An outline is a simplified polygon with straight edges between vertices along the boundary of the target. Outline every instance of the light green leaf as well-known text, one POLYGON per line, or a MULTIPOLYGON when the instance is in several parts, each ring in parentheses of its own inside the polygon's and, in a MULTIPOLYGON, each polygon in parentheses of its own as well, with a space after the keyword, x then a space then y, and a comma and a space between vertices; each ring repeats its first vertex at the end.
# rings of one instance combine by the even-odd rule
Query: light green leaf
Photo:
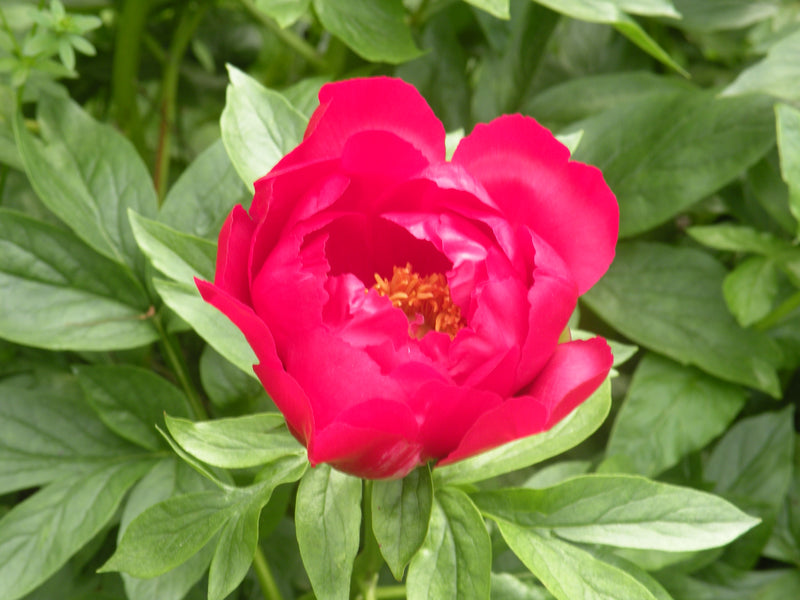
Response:
POLYGON ((90 472, 75 474, 50 484, 13 508, 0 521, 0 596, 6 600, 16 600, 37 586, 54 573, 75 553, 99 532, 114 515, 126 491, 153 465, 150 461, 106 464, 90 472))
POLYGON ((140 449, 124 441, 107 429, 86 403, 80 389, 74 383, 56 391, 22 389, 9 384, 0 385, 0 471, 0 494, 44 484, 93 469, 107 462, 118 463, 121 457, 142 453, 140 449))
POLYGON ((164 423, 164 411, 181 416, 189 416, 191 412, 184 395, 176 388, 164 379, 156 375, 150 370, 132 366, 119 365, 117 366, 80 366, 75 368, 79 383, 83 389, 87 401, 93 408, 105 425, 123 438, 150 450, 158 450, 164 447, 164 443, 155 426, 164 423))
POLYGON ((271 404, 263 387, 259 381, 241 370, 224 358, 208 344, 203 350, 200 360, 200 378, 204 390, 210 401, 218 410, 219 415, 264 412, 271 404))
POLYGON ((676 27, 693 31, 715 31, 741 28, 764 20, 777 13, 781 0, 673 0, 676 8, 681 13, 681 20, 674 22, 676 27))
POLYGON ((192 328, 223 356, 243 371, 254 376, 251 366, 259 361, 239 329, 229 321, 226 316, 202 299, 195 286, 156 278, 153 282, 155 288, 164 301, 171 309, 192 326, 192 328))
POLYGON ((577 445, 597 430, 608 415, 611 403, 610 381, 606 380, 594 393, 571 413, 549 430, 529 437, 514 441, 470 458, 434 470, 434 481, 438 484, 461 484, 482 481, 532 465, 562 453, 577 445))
POLYGON ((301 481, 296 498, 295 521, 298 542, 301 556, 316 596, 320 600, 347 600, 350 596, 350 583, 354 560, 359 547, 361 516, 361 480, 339 472, 322 463, 308 471, 301 481))
POLYGON ((197 422, 165 416, 167 427, 177 443, 190 454, 210 465, 226 468, 245 468, 259 466, 286 455, 305 455, 305 450, 286 429, 283 416, 278 413, 264 413, 233 418, 197 422))
POLYGON ((727 274, 723 282, 723 294, 729 309, 741 326, 746 327, 755 323, 770 313, 779 292, 779 268, 775 260, 761 256, 751 256, 736 266, 733 271, 727 274))
POLYGON ((520 559, 558 600, 621 600, 657 600, 647 587, 630 574, 596 558, 589 553, 570 544, 548 535, 541 535, 533 530, 524 529, 506 521, 498 521, 498 528, 511 549, 520 559))
POLYGON ((524 527, 549 528, 559 536, 572 541, 621 547, 673 551, 698 550, 726 545, 759 522, 719 497, 692 489, 652 481, 638 476, 593 474, 575 477, 550 488, 538 489, 517 488, 475 493, 471 496, 482 512, 492 517, 524 527))
POLYGON ((780 385, 774 368, 781 358, 777 346, 763 334, 739 327, 727 309, 721 291, 725 268, 704 252, 688 248, 679 248, 653 243, 619 243, 614 262, 605 276, 583 298, 587 305, 604 320, 635 342, 684 364, 692 364, 717 377, 763 390, 778 398, 780 394, 780 385))
POLYGON ((800 31, 795 31, 771 47, 765 59, 746 69, 721 93, 725 96, 733 96, 752 93, 764 93, 791 102, 800 100, 800 65, 796 59, 800 48, 800 31))
POLYGON ((791 247, 789 243, 767 232, 761 231, 748 226, 731 223, 720 223, 720 224, 701 226, 694 226, 687 229, 687 233, 693 238, 705 246, 720 250, 735 252, 751 252, 771 257, 784 252, 791 247))
POLYGON ((169 191, 159 212, 158 220, 172 228, 197 237, 216 239, 227 216, 232 208, 239 203, 248 208, 253 195, 251 186, 245 186, 233 166, 221 139, 214 142, 189 165, 169 191))
POLYGON ((610 458, 621 457, 624 464, 640 474, 654 476, 671 467, 686 455, 702 448, 725 430, 744 405, 746 394, 741 387, 726 383, 691 367, 685 367, 656 354, 647 354, 637 366, 624 403, 616 417, 608 443, 607 454, 610 458))
POLYGON ((131 348, 147 344, 157 339, 157 332, 148 319, 149 301, 138 283, 127 270, 92 251, 71 233, 16 212, 0 209, 0 249, 3 257, 0 268, 0 337, 23 344, 55 350, 105 350, 131 348))
POLYGON ((210 567, 208 589, 208 600, 221 600, 234 590, 244 578, 252 563, 258 541, 259 526, 259 517, 262 506, 257 501, 242 511, 238 512, 226 522, 219 534, 219 540, 210 567))
POLYGON ((608 110, 575 125, 584 131, 584 137, 573 158, 599 167, 620 204, 620 236, 625 237, 646 231, 668 220, 726 184, 760 159, 775 142, 770 100, 760 96, 720 99, 707 92, 686 91, 651 96, 608 110))
POLYGON ((313 0, 314 9, 324 28, 339 38, 360 56, 372 62, 383 62, 398 64, 420 56, 421 52, 416 46, 406 21, 402 0, 382 0, 378 2, 371 0, 313 0))
POLYGON ((232 163, 242 180, 250 188, 255 180, 267 174, 279 160, 301 141, 307 124, 307 119, 289 104, 287 100, 279 93, 264 87, 252 78, 231 65, 227 65, 230 81, 226 93, 226 104, 220 119, 222 140, 232 163))
POLYGON ((195 276, 208 280, 213 280, 215 271, 216 244, 204 239, 177 231, 168 226, 153 220, 147 219, 130 211, 129 216, 136 241, 143 252, 157 269, 174 280, 190 283, 195 276))
POLYGON ((463 598, 488 599, 490 590, 491 543, 484 521, 468 496, 459 490, 451 488, 437 489, 425 542, 410 563, 407 584, 408 600, 421 600, 429 598, 463 598))
POLYGON ((398 581, 402 579, 405 567, 420 547, 425 539, 433 501, 433 488, 429 469, 424 466, 413 471, 401 480, 378 480, 373 483, 371 505, 373 530, 384 557, 394 576, 398 581))
POLYGON ((533 581, 531 576, 523 576, 522 578, 515 576, 510 573, 498 573, 492 572, 491 577, 491 598, 496 598, 504 600, 553 600, 553 596, 545 589, 533 581))
POLYGON ((141 265, 141 257, 127 219, 127 210, 132 209, 143 216, 156 217, 157 199, 149 173, 132 144, 112 127, 96 122, 75 103, 67 98, 44 95, 39 99, 38 114, 43 142, 36 141, 25 127, 20 115, 14 121, 15 136, 25 168, 32 185, 44 204, 60 218, 81 238, 96 250, 116 262, 126 264, 137 271, 141 265))
POLYGON ((466 0, 464 1, 500 19, 508 19, 510 16, 510 0, 466 0))
MULTIPOLYGON (((788 105, 780 104, 775 107, 778 147, 780 158, 781 174, 783 179, 789 187, 789 207, 796 220, 800 223, 800 111, 788 105)), ((800 52, 800 37, 798 37, 797 51, 800 52)), ((800 234, 800 226, 797 233, 800 234)), ((800 77, 800 70, 797 75, 800 77)))
POLYGON ((290 26, 303 16, 310 6, 312 0, 253 0, 256 8, 277 21, 281 28, 285 28, 290 26))

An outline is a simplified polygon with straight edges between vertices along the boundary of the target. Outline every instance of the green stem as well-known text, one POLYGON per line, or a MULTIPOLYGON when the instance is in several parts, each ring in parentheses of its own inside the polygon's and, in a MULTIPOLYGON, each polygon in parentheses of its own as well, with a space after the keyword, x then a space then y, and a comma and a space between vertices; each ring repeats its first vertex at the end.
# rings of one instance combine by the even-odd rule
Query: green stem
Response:
POLYGON ((375 590, 375 594, 374 596, 376 600, 393 600, 406 598, 406 587, 403 585, 398 585, 394 586, 380 587, 375 590))
POLYGON ((140 61, 140 39, 144 30, 151 0, 125 0, 119 18, 111 75, 111 97, 116 121, 122 131, 132 142, 142 156, 146 155, 146 145, 141 127, 136 103, 138 74, 140 61))
POLYGON ((329 70, 328 64, 317 52, 314 48, 303 39, 290 30, 281 28, 276 22, 256 7, 252 0, 240 0, 245 9, 258 21, 265 27, 275 34, 281 41, 288 46, 318 70, 323 72, 329 70))
POLYGON ((257 577, 263 595, 266 600, 284 600, 277 586, 262 549, 257 545, 253 561, 253 567, 257 577))
POLYGON ((800 306, 800 291, 797 291, 774 310, 755 325, 755 329, 761 331, 765 331, 777 325, 800 306))
POLYGON ((162 79, 161 110, 161 118, 154 176, 155 187, 160 201, 164 197, 168 185, 172 135, 175 118, 177 89, 179 76, 179 67, 186 49, 209 5, 204 4, 198 7, 189 6, 182 12, 169 49, 162 79))
POLYGON ((185 361, 175 338, 167 332, 161 320, 161 315, 155 315, 152 320, 160 336, 162 350, 166 359, 176 376, 180 385, 187 397, 197 420, 204 420, 208 419, 208 414, 190 378, 185 361))
POLYGON ((352 594, 363 600, 377 600, 377 591, 378 573, 384 561, 380 551, 380 547, 374 533, 372 525, 372 512, 371 503, 373 482, 365 479, 362 504, 363 533, 362 548, 355 560, 352 578, 352 594))

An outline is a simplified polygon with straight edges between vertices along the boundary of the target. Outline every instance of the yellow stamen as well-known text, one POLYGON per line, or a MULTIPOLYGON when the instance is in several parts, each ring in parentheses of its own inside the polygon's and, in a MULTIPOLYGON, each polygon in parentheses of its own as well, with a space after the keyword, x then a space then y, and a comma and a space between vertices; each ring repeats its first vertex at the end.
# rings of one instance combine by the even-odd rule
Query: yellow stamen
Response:
POLYGON ((452 339, 464 325, 459 306, 452 301, 448 284, 443 274, 435 273, 423 277, 414 271, 408 262, 405 267, 394 267, 391 279, 385 279, 376 273, 375 277, 376 283, 373 287, 380 295, 388 297, 394 306, 401 309, 411 321, 418 315, 423 317, 423 322, 413 332, 419 339, 431 330, 447 333, 452 339))

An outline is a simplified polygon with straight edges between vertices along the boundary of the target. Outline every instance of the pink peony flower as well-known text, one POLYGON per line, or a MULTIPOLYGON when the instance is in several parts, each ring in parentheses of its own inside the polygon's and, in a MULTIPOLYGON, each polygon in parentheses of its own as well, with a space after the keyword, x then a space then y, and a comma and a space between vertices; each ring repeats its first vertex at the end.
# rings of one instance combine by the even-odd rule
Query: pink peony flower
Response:
POLYGON ((257 183, 250 211, 235 206, 220 233, 215 282, 196 281, 203 298, 227 315, 242 330, 260 361, 253 369, 284 416, 293 435, 306 446, 311 464, 328 463, 342 471, 366 478, 400 478, 424 462, 453 463, 504 443, 549 429, 588 397, 607 376, 613 359, 605 340, 565 341, 565 328, 578 298, 604 274, 613 258, 618 231, 618 205, 597 168, 569 161, 569 151, 532 118, 512 114, 478 126, 460 142, 451 161, 445 160, 445 130, 416 89, 397 79, 369 77, 324 85, 302 142, 257 183))

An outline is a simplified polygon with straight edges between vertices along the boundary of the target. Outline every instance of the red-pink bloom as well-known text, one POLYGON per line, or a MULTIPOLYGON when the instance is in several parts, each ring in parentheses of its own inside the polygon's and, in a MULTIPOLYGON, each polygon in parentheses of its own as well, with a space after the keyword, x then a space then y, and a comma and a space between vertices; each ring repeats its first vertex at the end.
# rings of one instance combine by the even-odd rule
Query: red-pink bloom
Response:
POLYGON ((613 258, 618 231, 618 205, 597 168, 569 160, 569 151, 531 118, 511 114, 478 126, 460 143, 451 161, 445 159, 444 128, 414 87, 393 78, 369 78, 324 85, 303 141, 256 184, 251 210, 235 207, 220 233, 215 283, 196 282, 204 298, 227 315, 244 333, 261 362, 253 368, 314 464, 326 462, 345 472, 368 478, 401 477, 425 462, 452 463, 507 442, 549 429, 590 395, 606 377, 613 358, 604 339, 558 343, 578 298, 603 275, 613 258))

